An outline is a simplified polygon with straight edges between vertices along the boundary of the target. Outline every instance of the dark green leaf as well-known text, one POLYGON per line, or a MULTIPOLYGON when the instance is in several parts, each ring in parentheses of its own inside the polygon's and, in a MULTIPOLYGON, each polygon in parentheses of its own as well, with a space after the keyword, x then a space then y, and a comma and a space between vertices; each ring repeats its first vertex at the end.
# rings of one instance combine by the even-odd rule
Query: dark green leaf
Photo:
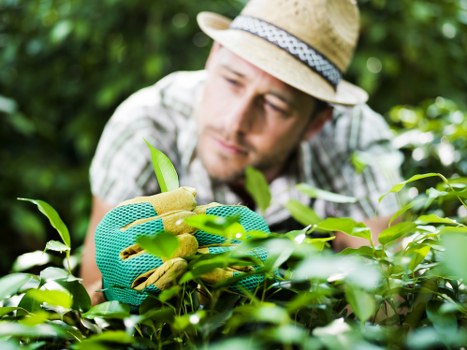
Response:
POLYGON ((350 305, 353 312, 355 313, 362 323, 365 322, 372 316, 376 309, 376 304, 373 295, 357 287, 351 285, 345 284, 345 293, 346 299, 350 305))
POLYGON ((166 192, 174 190, 179 188, 179 181, 177 172, 173 164, 169 158, 162 152, 155 148, 145 140, 146 143, 150 150, 154 170, 159 185, 162 192, 166 192))
POLYGON ((245 171, 245 187, 248 193, 251 195, 255 202, 262 212, 265 212, 269 206, 271 201, 271 195, 268 184, 262 172, 259 171, 250 166, 248 166, 245 171))

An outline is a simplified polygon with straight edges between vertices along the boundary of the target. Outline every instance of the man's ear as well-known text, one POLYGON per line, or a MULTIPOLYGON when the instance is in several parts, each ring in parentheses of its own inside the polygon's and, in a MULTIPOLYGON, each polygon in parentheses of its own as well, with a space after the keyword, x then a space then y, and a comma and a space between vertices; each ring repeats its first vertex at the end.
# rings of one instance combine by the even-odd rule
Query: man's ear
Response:
POLYGON ((219 43, 215 42, 214 42, 212 46, 209 54, 205 64, 205 68, 209 68, 210 65, 213 58, 222 46, 219 43))
POLYGON ((303 136, 302 141, 306 141, 310 139, 318 133, 324 126, 328 121, 332 119, 333 107, 327 105, 327 107, 318 112, 317 114, 312 117, 305 132, 303 136))

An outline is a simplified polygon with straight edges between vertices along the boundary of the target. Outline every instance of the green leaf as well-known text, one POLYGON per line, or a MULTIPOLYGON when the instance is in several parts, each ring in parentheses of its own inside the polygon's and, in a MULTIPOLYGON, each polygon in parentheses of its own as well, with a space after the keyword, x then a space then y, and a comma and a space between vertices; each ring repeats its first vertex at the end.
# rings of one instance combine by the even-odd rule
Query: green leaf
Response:
POLYGON ((161 232, 157 234, 152 236, 141 236, 137 238, 136 242, 144 249, 149 253, 157 257, 164 259, 170 259, 173 255, 179 246, 179 240, 172 234, 165 232, 161 232))
POLYGON ((67 246, 61 242, 53 240, 47 242, 45 250, 48 250, 60 252, 65 252, 70 251, 70 247, 68 246, 67 246))
POLYGON ((345 284, 345 294, 347 302, 349 303, 353 311, 362 323, 365 322, 372 316, 376 309, 376 304, 373 295, 361 289, 348 284, 345 284))
POLYGON ((36 277, 31 274, 21 273, 13 273, 0 278, 0 300, 7 298, 15 294, 27 283, 36 277))
POLYGON ((382 231, 379 235, 378 239, 381 244, 386 244, 400 238, 414 233, 416 226, 413 222, 401 222, 390 227, 382 231))
POLYGON ((310 225, 314 225, 323 220, 318 216, 314 210, 307 206, 296 200, 289 200, 285 205, 285 206, 291 214, 293 218, 303 225, 307 226, 310 225))
POLYGON ((226 217, 216 216, 218 215, 203 214, 198 215, 190 216, 184 219, 187 224, 193 227, 206 232, 226 237, 230 226, 234 225, 235 230, 241 229, 236 225, 241 217, 235 215, 226 217))
MULTIPOLYGON (((134 338, 126 332, 122 330, 107 330, 101 333, 92 335, 88 338, 85 339, 79 343, 77 343, 76 349, 80 349, 84 350, 91 349, 101 349, 100 345, 100 343, 110 343, 125 344, 129 345, 134 342, 134 338)), ((102 347, 102 349, 108 349, 110 348, 109 344, 108 346, 102 347)))
POLYGON ((161 192, 166 192, 174 190, 179 188, 179 181, 177 172, 173 164, 169 158, 162 152, 155 148, 145 140, 146 143, 150 150, 153 166, 159 186, 160 186, 161 192))
POLYGON ((430 251, 431 249, 429 245, 422 245, 420 246, 416 246, 408 250, 407 249, 406 255, 410 256, 411 260, 409 266, 409 270, 414 271, 417 266, 421 263, 422 263, 425 258, 430 251))
POLYGON ((90 310, 83 314, 83 317, 90 319, 93 319, 97 317, 114 318, 119 319, 123 319, 130 316, 130 306, 126 304, 121 303, 117 301, 107 301, 93 306, 90 310))
POLYGON ((300 183, 296 187, 299 191, 307 195, 311 198, 317 198, 332 202, 339 203, 354 203, 358 200, 356 198, 343 195, 323 190, 314 187, 304 183, 300 183))
POLYGON ((328 218, 317 224, 317 228, 321 230, 328 231, 336 231, 343 232, 351 236, 356 237, 363 238, 371 242, 371 231, 363 223, 357 222, 350 218, 328 218))
POLYGON ((443 224, 454 225, 458 225, 459 223, 452 219, 448 218, 442 218, 435 214, 429 214, 427 215, 423 215, 419 216, 415 222, 417 224, 423 224, 421 225, 433 223, 443 224))
POLYGON ((33 326, 44 323, 48 319, 49 313, 43 310, 38 310, 38 311, 27 315, 26 317, 19 321, 20 323, 24 325, 33 326))
POLYGON ((33 326, 23 325, 16 322, 2 322, 0 329, 0 337, 19 337, 56 338, 70 338, 62 327, 51 324, 41 324, 33 326))
POLYGON ((60 306, 66 308, 71 308, 73 301, 72 296, 68 293, 64 291, 58 290, 46 290, 32 289, 27 292, 27 296, 35 300, 39 303, 45 303, 56 306, 60 306))
POLYGON ((71 247, 71 242, 69 233, 68 229, 64 223, 55 209, 46 202, 41 200, 32 199, 26 198, 17 198, 23 201, 28 201, 36 205, 40 211, 48 218, 51 224, 58 232, 63 242, 66 246, 71 247))
POLYGON ((262 172, 259 171, 250 166, 248 166, 245 171, 245 187, 248 193, 251 195, 255 202, 262 212, 265 212, 269 206, 271 201, 271 193, 269 189, 269 186, 262 172))
POLYGON ((467 282, 467 228, 464 227, 460 228, 451 227, 441 230, 441 242, 446 251, 442 254, 441 259, 444 268, 449 274, 453 274, 459 278, 467 282))

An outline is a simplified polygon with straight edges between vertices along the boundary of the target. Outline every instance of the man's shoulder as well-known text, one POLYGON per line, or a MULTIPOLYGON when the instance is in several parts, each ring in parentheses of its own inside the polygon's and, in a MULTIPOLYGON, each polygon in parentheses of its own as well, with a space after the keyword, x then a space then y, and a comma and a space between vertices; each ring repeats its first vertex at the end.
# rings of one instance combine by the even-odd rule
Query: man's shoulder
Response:
POLYGON ((122 103, 120 107, 152 107, 159 106, 172 109, 180 109, 182 110, 191 109, 200 87, 203 83, 205 78, 205 70, 198 71, 179 71, 171 73, 161 79, 152 85, 143 88, 133 93, 122 103))

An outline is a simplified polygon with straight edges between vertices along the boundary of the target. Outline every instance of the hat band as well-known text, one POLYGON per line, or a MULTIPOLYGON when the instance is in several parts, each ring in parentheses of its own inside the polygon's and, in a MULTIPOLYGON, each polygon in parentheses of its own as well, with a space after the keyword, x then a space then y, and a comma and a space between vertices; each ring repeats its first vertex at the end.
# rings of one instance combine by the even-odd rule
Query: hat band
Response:
POLYGON ((336 89, 341 78, 341 74, 338 68, 323 55, 306 43, 284 30, 269 23, 254 17, 246 16, 238 16, 231 22, 230 29, 242 30, 248 32, 264 39, 287 52, 291 55, 299 60, 321 76, 336 89))

